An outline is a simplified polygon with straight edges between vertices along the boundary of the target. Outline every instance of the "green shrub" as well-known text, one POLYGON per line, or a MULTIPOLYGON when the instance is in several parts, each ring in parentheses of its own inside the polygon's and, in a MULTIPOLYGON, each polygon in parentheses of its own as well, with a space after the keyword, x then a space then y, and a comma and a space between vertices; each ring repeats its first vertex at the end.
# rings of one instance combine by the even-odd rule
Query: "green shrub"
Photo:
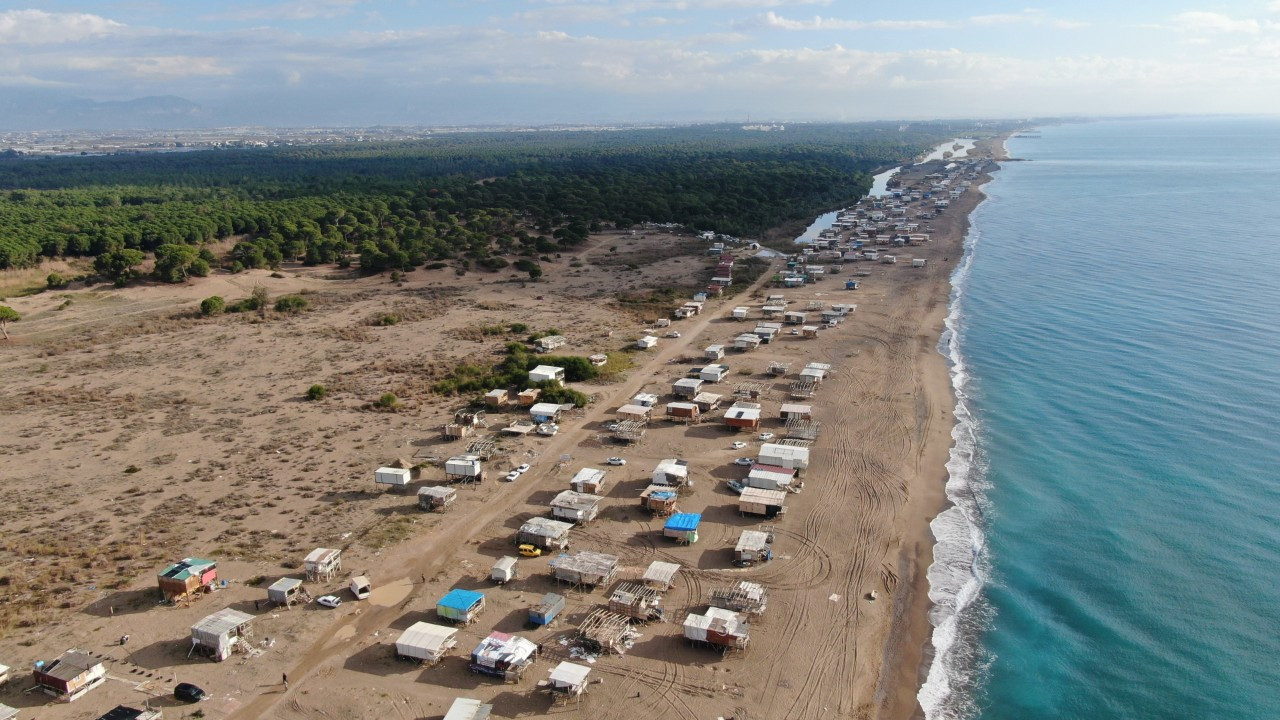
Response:
POLYGON ((281 313, 294 314, 306 310, 309 306, 307 299, 299 295, 288 295, 278 298, 274 306, 275 311, 281 313))
POLYGON ((226 309, 226 304, 223 298, 215 295, 207 298, 202 301, 200 307, 201 314, 205 316, 214 316, 223 313, 226 309))
POLYGON ((388 313, 379 316, 375 324, 379 326, 390 326, 395 325, 400 321, 400 317, 396 314, 392 313, 388 313))
POLYGON ((319 401, 325 399, 327 396, 327 389, 324 385, 318 384, 313 384, 306 392, 305 396, 310 401, 319 401))
POLYGON ((397 396, 393 393, 388 392, 381 395, 376 402, 376 406, 382 409, 394 410, 400 407, 401 403, 397 396))
POLYGON ((48 275, 46 279, 46 284, 48 289, 58 289, 65 288, 68 284, 68 280, 58 273, 55 272, 48 275))

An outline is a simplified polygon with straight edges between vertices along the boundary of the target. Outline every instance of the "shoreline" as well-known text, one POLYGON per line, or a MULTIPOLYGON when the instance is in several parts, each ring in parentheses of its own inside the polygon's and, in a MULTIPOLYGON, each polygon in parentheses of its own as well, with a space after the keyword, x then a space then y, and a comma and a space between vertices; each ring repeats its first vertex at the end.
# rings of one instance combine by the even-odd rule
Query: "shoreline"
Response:
POLYGON ((956 426, 955 411, 957 400, 950 373, 949 360, 938 349, 950 309, 951 278, 963 260, 965 240, 970 229, 972 213, 988 196, 981 190, 1008 157, 1004 143, 1009 133, 995 138, 979 141, 972 152, 981 152, 992 159, 971 188, 978 192, 963 196, 960 211, 951 217, 955 222, 944 241, 958 251, 947 262, 947 302, 930 308, 919 327, 934 341, 923 350, 920 381, 923 391, 937 402, 948 419, 944 432, 931 432, 920 451, 914 485, 908 503, 898 564, 904 580, 894 598, 894 615, 884 649, 884 667, 877 692, 878 717, 886 719, 906 718, 924 720, 925 716, 917 695, 928 675, 933 658, 930 588, 928 569, 932 563, 936 541, 930 523, 952 505, 944 490, 949 474, 946 466, 953 446, 952 433, 956 426))

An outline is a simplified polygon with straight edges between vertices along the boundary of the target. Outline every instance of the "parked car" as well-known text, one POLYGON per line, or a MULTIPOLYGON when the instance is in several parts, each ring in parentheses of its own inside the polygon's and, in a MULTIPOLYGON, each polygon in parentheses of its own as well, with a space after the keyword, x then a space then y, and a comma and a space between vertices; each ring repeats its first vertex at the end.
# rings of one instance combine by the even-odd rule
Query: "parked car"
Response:
POLYGON ((316 602, 324 607, 335 608, 339 607, 343 601, 338 596, 332 595, 325 595, 317 598, 316 602))
POLYGON ((619 457, 611 457, 606 460, 606 464, 613 466, 626 466, 626 459, 619 457))
POLYGON ((515 468, 514 472, 518 474, 522 474, 530 470, 530 464, 523 464, 515 468))
POLYGON ((542 549, 532 544, 522 544, 518 546, 518 551, 520 555, 528 557, 540 557, 542 554, 542 549))
POLYGON ((762 433, 758 436, 760 440, 765 441, 774 439, 775 434, 771 432, 762 433))
POLYGON ((748 443, 741 441, 734 441, 731 446, 734 449, 742 449, 746 447, 748 443))
POLYGON ((509 482, 513 482, 520 477, 520 473, 515 471, 511 471, 504 477, 504 481, 509 482))
POLYGON ((745 487, 740 481, 732 479, 727 481, 727 485, 730 490, 736 494, 740 494, 744 491, 745 487))
POLYGON ((749 457, 741 457, 734 460, 734 464, 744 466, 750 466, 755 464, 754 459, 749 457))
POLYGON ((665 334, 667 338, 680 338, 681 336, 678 331, 671 331, 665 334))
POLYGON ((207 695, 204 690, 194 684, 183 682, 176 685, 174 689, 174 695, 175 699, 186 702, 199 702, 206 699, 207 695))

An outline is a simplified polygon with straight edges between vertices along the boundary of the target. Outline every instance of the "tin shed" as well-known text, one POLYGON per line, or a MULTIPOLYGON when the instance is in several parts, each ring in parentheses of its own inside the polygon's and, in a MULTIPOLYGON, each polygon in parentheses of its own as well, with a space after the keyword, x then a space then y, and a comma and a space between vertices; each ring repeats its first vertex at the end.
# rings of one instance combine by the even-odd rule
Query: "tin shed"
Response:
POLYGON ((218 661, 226 660, 235 650, 236 646, 249 636, 249 626, 253 620, 253 616, 230 608, 226 608, 208 616, 191 627, 192 651, 203 655, 207 655, 218 661))
POLYGON ((573 526, 571 523, 545 518, 535 517, 523 524, 517 533, 516 544, 531 544, 544 549, 555 549, 568 547, 569 541, 569 533, 573 526))
POLYGON ((416 661, 422 663, 434 664, 444 657, 447 652, 455 647, 457 643, 456 637, 458 629, 424 622, 416 622, 404 631, 395 642, 396 654, 399 659, 416 661))
POLYGON ((294 603, 301 600, 306 596, 302 584, 302 580, 296 578, 284 577, 273 583, 267 590, 268 602, 289 607, 294 603))
POLYGON ((453 504, 457 497, 457 490, 451 487, 439 486, 421 487, 418 492, 418 506, 425 510, 444 510, 453 504))
POLYGON ((489 720, 494 705, 483 703, 479 700, 466 698, 456 698, 442 720, 489 720))
POLYGON ((331 580, 341 569, 341 550, 324 548, 317 548, 307 555, 304 559, 305 578, 310 581, 325 580, 331 580))
POLYGON ((375 470, 375 484, 384 485, 392 487, 405 487, 410 483, 411 477, 411 470, 403 468, 381 467, 375 470))
POLYGON ((580 493, 586 493, 597 494, 604 489, 606 471, 593 468, 583 468, 578 471, 570 481, 570 488, 580 493))
POLYGON ((54 660, 47 662, 41 661, 36 664, 33 675, 36 686, 44 692, 64 702, 72 702, 106 681, 106 671, 104 665, 89 653, 78 649, 70 649, 54 660))
POLYGON ((692 544, 698 540, 698 529, 701 519, 701 513, 678 513, 673 515, 667 520, 663 532, 664 536, 675 539, 685 544, 692 544))
POLYGON ((555 593, 547 593, 541 597, 538 603, 529 608, 529 622, 535 625, 542 626, 549 625, 565 607, 566 601, 563 596, 555 593))
POLYGON ((483 610, 485 606, 485 595, 480 592, 455 588, 441 598, 437 603, 436 610, 439 617, 458 623, 467 624, 474 621, 483 610))

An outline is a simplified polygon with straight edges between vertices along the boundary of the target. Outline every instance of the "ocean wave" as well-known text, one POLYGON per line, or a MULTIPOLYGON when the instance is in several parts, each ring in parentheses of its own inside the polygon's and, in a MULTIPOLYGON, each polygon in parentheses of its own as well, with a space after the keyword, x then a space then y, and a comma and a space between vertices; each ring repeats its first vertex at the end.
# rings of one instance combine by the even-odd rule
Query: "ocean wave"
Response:
POLYGON ((982 598, 982 589, 989 575, 984 527, 986 469, 981 455, 979 422, 970 409, 966 389, 969 379, 962 351, 964 294, 980 232, 975 226, 966 237, 964 256, 953 275, 950 307, 938 349, 948 360, 956 404, 946 494, 951 504, 932 521, 931 528, 936 541, 928 574, 933 656, 926 679, 916 696, 928 720, 959 720, 976 716, 976 685, 990 659, 984 657, 980 642, 981 632, 990 622, 990 610, 982 598))

